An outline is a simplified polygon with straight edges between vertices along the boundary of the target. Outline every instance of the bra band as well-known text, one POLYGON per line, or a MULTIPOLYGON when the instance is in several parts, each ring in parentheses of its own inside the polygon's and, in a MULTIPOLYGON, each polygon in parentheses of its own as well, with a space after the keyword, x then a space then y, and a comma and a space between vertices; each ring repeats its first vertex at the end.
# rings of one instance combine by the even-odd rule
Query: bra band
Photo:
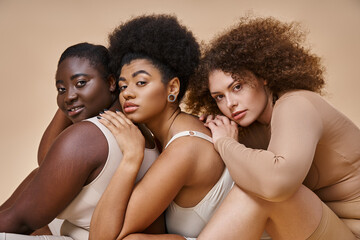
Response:
POLYGON ((190 136, 197 137, 204 139, 212 143, 212 138, 209 136, 201 132, 195 131, 183 131, 174 135, 166 145, 164 149, 166 149, 171 142, 180 137, 186 136, 190 136))

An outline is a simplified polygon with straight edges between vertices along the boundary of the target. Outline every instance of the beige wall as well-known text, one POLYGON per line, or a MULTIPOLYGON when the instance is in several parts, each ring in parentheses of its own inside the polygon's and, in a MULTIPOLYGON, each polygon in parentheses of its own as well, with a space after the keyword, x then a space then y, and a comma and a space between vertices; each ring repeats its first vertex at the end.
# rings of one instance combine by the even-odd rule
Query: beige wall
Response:
POLYGON ((54 79, 58 57, 67 46, 83 41, 107 45, 107 34, 121 21, 142 13, 175 13, 182 22, 195 32, 199 40, 208 40, 224 28, 234 23, 237 18, 250 11, 258 15, 267 16, 271 15, 287 21, 294 20, 302 22, 304 27, 309 31, 308 42, 313 48, 315 52, 324 58, 324 63, 327 68, 327 99, 360 126, 360 112, 358 104, 360 103, 360 29, 360 0, 305 0, 301 1, 281 0, 223 0, 219 1, 203 0, 134 0, 130 1, 112 0, 65 0, 61 1, 49 0, 0 0, 0 75, 1 79, 0 98, 1 119, 0 124, 1 137, 0 142, 0 203, 4 201, 21 181, 36 165, 37 147, 43 132, 56 109, 54 79))

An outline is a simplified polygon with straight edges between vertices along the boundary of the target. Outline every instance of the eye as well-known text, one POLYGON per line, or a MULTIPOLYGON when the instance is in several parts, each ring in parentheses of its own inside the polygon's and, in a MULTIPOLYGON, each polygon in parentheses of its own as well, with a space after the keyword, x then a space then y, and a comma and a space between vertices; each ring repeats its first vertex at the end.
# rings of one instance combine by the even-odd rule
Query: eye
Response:
POLYGON ((119 85, 119 88, 120 92, 121 92, 127 88, 127 85, 119 85))
POLYGON ((76 87, 80 88, 86 85, 86 81, 84 80, 78 80, 76 83, 76 87))
POLYGON ((213 97, 217 103, 218 102, 221 101, 224 97, 224 95, 215 95, 217 96, 213 96, 213 97))
POLYGON ((67 90, 63 87, 58 87, 57 90, 59 94, 61 94, 65 92, 67 90))
POLYGON ((234 85, 233 89, 234 91, 238 91, 241 90, 242 87, 241 84, 237 83, 239 84, 234 85))
POLYGON ((139 81, 135 84, 138 86, 142 86, 146 85, 147 82, 145 81, 139 81))

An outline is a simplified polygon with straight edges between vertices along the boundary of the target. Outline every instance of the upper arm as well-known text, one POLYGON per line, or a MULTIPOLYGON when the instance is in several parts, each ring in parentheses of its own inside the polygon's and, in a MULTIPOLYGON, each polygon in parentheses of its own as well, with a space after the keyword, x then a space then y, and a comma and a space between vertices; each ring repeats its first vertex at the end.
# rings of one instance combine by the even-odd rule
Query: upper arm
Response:
POLYGON ((107 148, 106 139, 96 127, 91 123, 79 123, 64 131, 54 142, 34 178, 29 184, 22 194, 11 208, 11 216, 13 228, 20 222, 26 225, 30 228, 35 229, 47 224, 61 212, 75 197, 81 190, 90 174, 106 160, 107 152, 107 148))
POLYGON ((190 144, 185 141, 175 141, 167 149, 162 152, 158 158, 145 175, 143 179, 136 185, 130 199, 126 212, 124 224, 120 236, 125 236, 131 233, 142 232, 162 214, 174 199, 185 184, 193 168, 193 159, 194 153, 190 144), (187 148, 187 152, 183 150, 187 148))
POLYGON ((280 174, 286 178, 279 181, 284 181, 295 186, 299 186, 305 178, 309 170, 312 163, 317 145, 322 133, 322 121, 318 111, 308 99, 301 97, 290 97, 283 100, 274 110, 271 123, 271 138, 268 149, 275 155, 274 161, 283 161, 284 170, 282 169, 283 174, 280 174))
POLYGON ((73 123, 71 122, 60 109, 58 109, 53 118, 44 132, 39 145, 38 152, 38 164, 40 165, 44 159, 47 153, 57 136, 65 129, 73 123))

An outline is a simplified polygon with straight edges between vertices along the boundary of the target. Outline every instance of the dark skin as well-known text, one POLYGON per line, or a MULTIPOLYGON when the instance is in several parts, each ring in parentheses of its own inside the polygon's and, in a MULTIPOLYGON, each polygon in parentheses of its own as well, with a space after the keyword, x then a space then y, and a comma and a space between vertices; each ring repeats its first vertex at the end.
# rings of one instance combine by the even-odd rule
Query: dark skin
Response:
MULTIPOLYGON (((66 117, 64 113, 59 109, 58 109, 50 123, 46 129, 42 137, 38 150, 38 165, 40 165, 44 159, 46 154, 57 136, 65 129, 72 124, 72 121, 66 117)), ((1 211, 9 207, 14 203, 17 198, 26 187, 31 181, 35 175, 39 168, 36 168, 25 178, 13 193, 0 207, 0 211, 1 211)))
POLYGON ((57 112, 52 122, 46 131, 39 149, 39 159, 40 165, 23 183, 6 203, 2 205, 0 213, 0 232, 8 232, 28 234, 46 225, 60 213, 74 198, 81 190, 83 186, 95 179, 105 164, 108 152, 106 139, 100 130, 93 124, 89 122, 78 122, 86 118, 94 116, 100 111, 106 108, 113 111, 120 108, 118 102, 114 96, 115 84, 114 78, 103 79, 97 69, 89 64, 87 59, 69 58, 60 63, 56 76, 59 91, 58 104, 62 112, 57 112), (102 93, 100 101, 94 100, 92 93, 102 93), (70 124, 65 118, 72 120, 70 124), (92 146, 87 148, 81 146, 92 146), (40 159, 45 155, 44 160, 40 159), (77 123, 68 127, 72 123, 77 123), (59 135, 64 128, 66 129, 59 135))

